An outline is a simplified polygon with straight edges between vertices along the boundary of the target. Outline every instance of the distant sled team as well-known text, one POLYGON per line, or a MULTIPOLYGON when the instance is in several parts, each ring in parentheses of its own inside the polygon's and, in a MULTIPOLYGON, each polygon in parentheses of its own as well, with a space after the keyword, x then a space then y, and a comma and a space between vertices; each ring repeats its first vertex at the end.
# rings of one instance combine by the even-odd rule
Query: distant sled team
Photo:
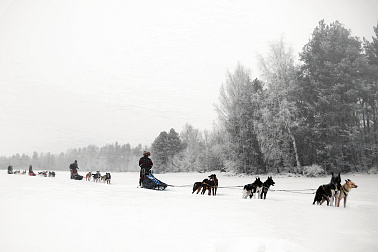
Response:
POLYGON ((91 180, 91 177, 93 177, 93 181, 97 183, 98 182, 103 182, 109 184, 111 183, 111 174, 109 173, 107 173, 103 176, 102 177, 100 171, 98 171, 94 174, 91 173, 93 172, 88 172, 85 177, 87 182, 91 180))
POLYGON ((328 206, 330 202, 332 207, 333 206, 333 202, 335 202, 335 206, 339 208, 341 199, 344 199, 344 207, 346 207, 346 203, 347 199, 349 193, 352 188, 357 188, 357 185, 349 179, 345 180, 345 184, 341 186, 341 179, 340 172, 337 176, 332 173, 331 180, 329 184, 320 185, 315 194, 315 198, 314 199, 313 204, 318 203, 316 204, 320 205, 326 201, 327 201, 327 206, 328 206))
MULTIPOLYGON (((43 172, 38 172, 39 177, 40 176, 47 177, 55 177, 55 172, 53 171, 41 171, 43 172)), ((30 174, 34 174, 34 175, 30 175, 32 176, 36 176, 35 175, 34 173, 34 171, 33 173, 30 174)))
POLYGON ((106 173, 105 175, 101 176, 99 172, 97 179, 97 181, 102 182, 109 184, 110 184, 111 177, 110 173, 106 173))
MULTIPOLYGON (((92 172, 88 172, 85 177, 86 179, 86 181, 90 181, 93 176, 93 182, 103 182, 109 184, 111 183, 111 177, 110 173, 107 173, 103 176, 102 177, 100 171, 95 172, 97 173, 92 174, 92 172)), ((84 179, 83 178, 83 176, 79 175, 77 170, 79 169, 78 167, 77 160, 75 160, 74 163, 73 163, 69 166, 71 174, 71 179, 80 180, 84 179)))
MULTIPOLYGON (((8 174, 20 174, 25 175, 27 173, 26 170, 23 170, 22 172, 19 170, 17 170, 13 171, 13 166, 9 165, 8 168, 8 174)), ((38 171, 38 175, 46 177, 55 177, 55 172, 53 171, 41 171, 43 172, 39 172, 38 171)), ((37 174, 35 174, 32 168, 32 165, 30 165, 28 174, 31 176, 36 176, 37 174)))

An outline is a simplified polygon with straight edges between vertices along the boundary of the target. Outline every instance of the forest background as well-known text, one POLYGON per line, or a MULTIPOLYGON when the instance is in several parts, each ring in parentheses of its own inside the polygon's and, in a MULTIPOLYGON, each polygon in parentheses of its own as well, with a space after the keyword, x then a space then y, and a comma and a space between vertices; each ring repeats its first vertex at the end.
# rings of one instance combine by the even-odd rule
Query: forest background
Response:
POLYGON ((211 131, 200 131, 188 123, 179 134, 174 128, 159 134, 151 146, 146 146, 114 143, 101 147, 90 145, 86 147, 73 148, 59 154, 33 152, 32 156, 16 154, 8 157, 0 156, 0 167, 5 168, 10 164, 16 169, 27 170, 30 164, 37 170, 68 170, 68 165, 77 159, 81 170, 122 171, 139 171, 138 162, 144 150, 151 151, 154 164, 153 172, 204 172, 214 170, 229 171, 237 173, 258 174, 271 172, 318 173, 367 171, 378 166, 378 25, 373 27, 375 34, 371 41, 365 38, 353 37, 350 31, 337 21, 327 25, 322 19, 314 30, 308 43, 304 46, 297 63, 291 49, 282 40, 270 44, 270 53, 259 57, 261 75, 260 79, 252 77, 248 68, 239 64, 233 72, 228 72, 226 79, 219 92, 219 103, 215 105, 219 117, 211 131))

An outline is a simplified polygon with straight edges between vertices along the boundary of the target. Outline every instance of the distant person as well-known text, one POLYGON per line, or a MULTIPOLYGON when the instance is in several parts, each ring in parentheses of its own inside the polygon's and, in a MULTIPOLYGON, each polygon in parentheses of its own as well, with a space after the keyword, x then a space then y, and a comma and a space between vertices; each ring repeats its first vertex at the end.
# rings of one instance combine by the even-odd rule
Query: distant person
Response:
POLYGON ((141 186, 145 175, 147 175, 151 173, 151 169, 153 165, 153 163, 151 159, 149 158, 150 154, 150 152, 143 151, 143 157, 141 157, 139 161, 139 165, 141 168, 140 173, 139 186, 141 186))
POLYGON ((33 171, 32 166, 31 164, 29 167, 29 175, 34 176, 35 174, 33 171))
POLYGON ((8 174, 13 174, 13 166, 9 165, 8 168, 8 174))
POLYGON ((75 160, 74 163, 70 164, 69 168, 70 168, 71 175, 71 179, 74 179, 75 175, 79 175, 78 174, 77 170, 79 169, 78 167, 77 160, 75 160))

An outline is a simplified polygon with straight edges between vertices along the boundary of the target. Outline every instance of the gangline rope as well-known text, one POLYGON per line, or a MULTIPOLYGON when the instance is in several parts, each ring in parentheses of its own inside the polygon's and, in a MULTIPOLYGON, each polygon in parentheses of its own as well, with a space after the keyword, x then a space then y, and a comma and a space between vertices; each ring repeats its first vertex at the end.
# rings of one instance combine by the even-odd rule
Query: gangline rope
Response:
MULTIPOLYGON (((318 189, 297 189, 293 190, 283 189, 279 189, 277 190, 269 188, 269 191, 274 192, 288 192, 302 194, 315 194, 315 192, 307 193, 303 191, 315 191, 318 189)), ((242 187, 244 187, 244 185, 237 185, 235 186, 218 186, 218 188, 219 188, 238 189, 242 187)), ((191 187, 192 185, 190 184, 188 185, 169 185, 167 186, 174 187, 191 187)))

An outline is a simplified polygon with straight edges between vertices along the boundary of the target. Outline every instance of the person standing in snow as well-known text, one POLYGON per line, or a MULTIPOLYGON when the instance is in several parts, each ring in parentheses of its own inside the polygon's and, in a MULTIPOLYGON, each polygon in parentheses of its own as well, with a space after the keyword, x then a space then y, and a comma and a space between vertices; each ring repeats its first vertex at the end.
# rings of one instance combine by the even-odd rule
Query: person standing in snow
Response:
POLYGON ((75 160, 74 163, 70 164, 69 168, 70 166, 71 175, 71 179, 73 179, 75 175, 78 175, 77 170, 79 169, 78 167, 77 160, 75 160))
POLYGON ((153 163, 151 159, 149 158, 150 154, 150 152, 143 151, 143 157, 141 157, 139 161, 139 165, 141 168, 140 173, 139 186, 143 185, 142 184, 142 180, 143 180, 145 175, 147 175, 151 173, 151 169, 153 165, 153 163))

